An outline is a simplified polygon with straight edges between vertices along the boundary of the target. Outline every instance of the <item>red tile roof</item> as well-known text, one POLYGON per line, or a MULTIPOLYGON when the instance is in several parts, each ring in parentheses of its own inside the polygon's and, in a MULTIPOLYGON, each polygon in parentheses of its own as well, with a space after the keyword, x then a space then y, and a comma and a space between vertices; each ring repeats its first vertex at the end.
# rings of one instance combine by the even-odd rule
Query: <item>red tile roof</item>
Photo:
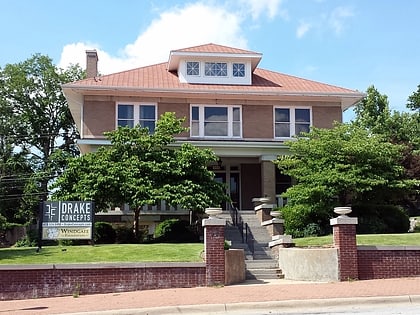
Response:
POLYGON ((180 83, 176 73, 167 71, 167 62, 153 65, 125 71, 99 77, 82 80, 64 85, 65 88, 100 89, 108 89, 129 88, 142 90, 146 89, 155 90, 181 90, 185 92, 204 91, 226 91, 227 93, 236 91, 250 93, 254 92, 281 93, 317 93, 326 94, 330 93, 335 94, 360 93, 356 91, 340 87, 318 82, 259 68, 255 69, 252 78, 252 85, 212 84, 198 84, 180 83))
POLYGON ((208 44, 202 45, 185 48, 177 50, 173 50, 172 52, 189 52, 208 53, 216 53, 237 54, 259 54, 259 53, 252 51, 235 48, 216 44, 210 43, 208 44))

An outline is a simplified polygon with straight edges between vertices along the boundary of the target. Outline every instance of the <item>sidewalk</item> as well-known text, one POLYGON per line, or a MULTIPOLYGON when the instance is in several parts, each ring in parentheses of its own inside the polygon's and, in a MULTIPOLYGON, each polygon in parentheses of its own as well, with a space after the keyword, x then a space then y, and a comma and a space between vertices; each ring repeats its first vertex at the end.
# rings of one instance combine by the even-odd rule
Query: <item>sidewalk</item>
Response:
POLYGON ((382 300, 395 301, 420 302, 420 277, 408 278, 326 283, 299 282, 283 280, 261 283, 246 282, 242 284, 223 287, 207 287, 153 290, 93 295, 82 295, 76 298, 70 296, 66 297, 4 301, 0 301, 0 315, 9 314, 64 314, 84 312, 90 312, 90 314, 98 314, 103 310, 107 314, 178 314, 196 311, 196 313, 204 312, 208 313, 242 307, 249 309, 254 304, 264 303, 272 306, 276 303, 293 306, 305 303, 348 303, 351 298, 352 303, 361 303, 366 300, 360 298, 380 298, 371 300, 377 303, 382 300))

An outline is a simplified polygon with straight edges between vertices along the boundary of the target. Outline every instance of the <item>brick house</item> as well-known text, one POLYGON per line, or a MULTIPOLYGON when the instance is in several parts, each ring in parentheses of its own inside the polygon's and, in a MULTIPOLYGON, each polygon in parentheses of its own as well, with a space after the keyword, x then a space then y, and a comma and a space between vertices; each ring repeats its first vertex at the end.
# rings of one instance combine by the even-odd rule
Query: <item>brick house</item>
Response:
MULTIPOLYGON (((185 117, 190 131, 177 137, 177 143, 190 142, 199 147, 212 148, 220 160, 210 167, 214 170, 217 180, 226 183, 232 200, 238 209, 252 209, 252 198, 268 195, 273 201, 291 185, 290 178, 279 173, 272 161, 279 155, 288 154, 288 149, 284 142, 302 131, 308 131, 311 126, 326 128, 332 127, 334 121, 342 121, 342 112, 362 99, 364 94, 356 91, 259 68, 258 65, 262 58, 261 53, 213 44, 208 44, 171 51, 167 62, 98 77, 98 57, 96 51, 87 51, 87 79, 63 85, 63 90, 80 134, 78 145, 82 153, 93 151, 99 146, 109 144, 102 133, 116 128, 120 125, 133 125, 139 123, 153 130, 156 121, 161 114, 168 111, 175 112, 178 117, 185 117)), ((145 207, 141 216, 143 223, 153 229, 153 223, 161 220, 163 215, 171 213, 186 215, 184 211, 163 206, 157 207, 145 207)))

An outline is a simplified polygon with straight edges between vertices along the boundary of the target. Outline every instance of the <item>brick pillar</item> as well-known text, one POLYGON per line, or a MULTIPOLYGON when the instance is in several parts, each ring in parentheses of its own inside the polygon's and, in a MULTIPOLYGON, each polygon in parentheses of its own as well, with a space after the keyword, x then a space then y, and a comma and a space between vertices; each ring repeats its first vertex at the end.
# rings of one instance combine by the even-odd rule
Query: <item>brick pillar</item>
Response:
POLYGON ((224 240, 225 240, 224 235, 226 220, 222 219, 212 218, 207 219, 203 219, 204 235, 205 254, 206 272, 206 282, 207 286, 220 285, 225 285, 225 263, 224 240))
POLYGON ((333 227, 333 233, 334 245, 338 250, 338 263, 339 277, 340 281, 346 281, 350 279, 358 279, 358 261, 357 254, 356 231, 356 226, 358 222, 357 218, 350 217, 343 215, 330 220, 330 223, 333 227))

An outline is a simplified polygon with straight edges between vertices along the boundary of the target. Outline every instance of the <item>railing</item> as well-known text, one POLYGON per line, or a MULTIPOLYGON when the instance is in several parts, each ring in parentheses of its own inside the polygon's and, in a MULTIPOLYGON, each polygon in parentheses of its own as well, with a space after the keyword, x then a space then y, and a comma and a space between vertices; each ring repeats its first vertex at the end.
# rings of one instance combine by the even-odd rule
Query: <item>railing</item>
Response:
POLYGON ((248 246, 249 251, 251 252, 252 256, 254 256, 255 249, 254 248, 254 238, 252 233, 250 229, 248 224, 246 222, 245 224, 245 239, 248 246))
POLYGON ((229 210, 232 220, 232 224, 237 227, 240 233, 242 241, 242 243, 246 243, 251 254, 254 255, 254 238, 250 229, 247 223, 244 224, 244 223, 240 214, 239 213, 238 209, 232 204, 230 204, 230 208, 229 210))

